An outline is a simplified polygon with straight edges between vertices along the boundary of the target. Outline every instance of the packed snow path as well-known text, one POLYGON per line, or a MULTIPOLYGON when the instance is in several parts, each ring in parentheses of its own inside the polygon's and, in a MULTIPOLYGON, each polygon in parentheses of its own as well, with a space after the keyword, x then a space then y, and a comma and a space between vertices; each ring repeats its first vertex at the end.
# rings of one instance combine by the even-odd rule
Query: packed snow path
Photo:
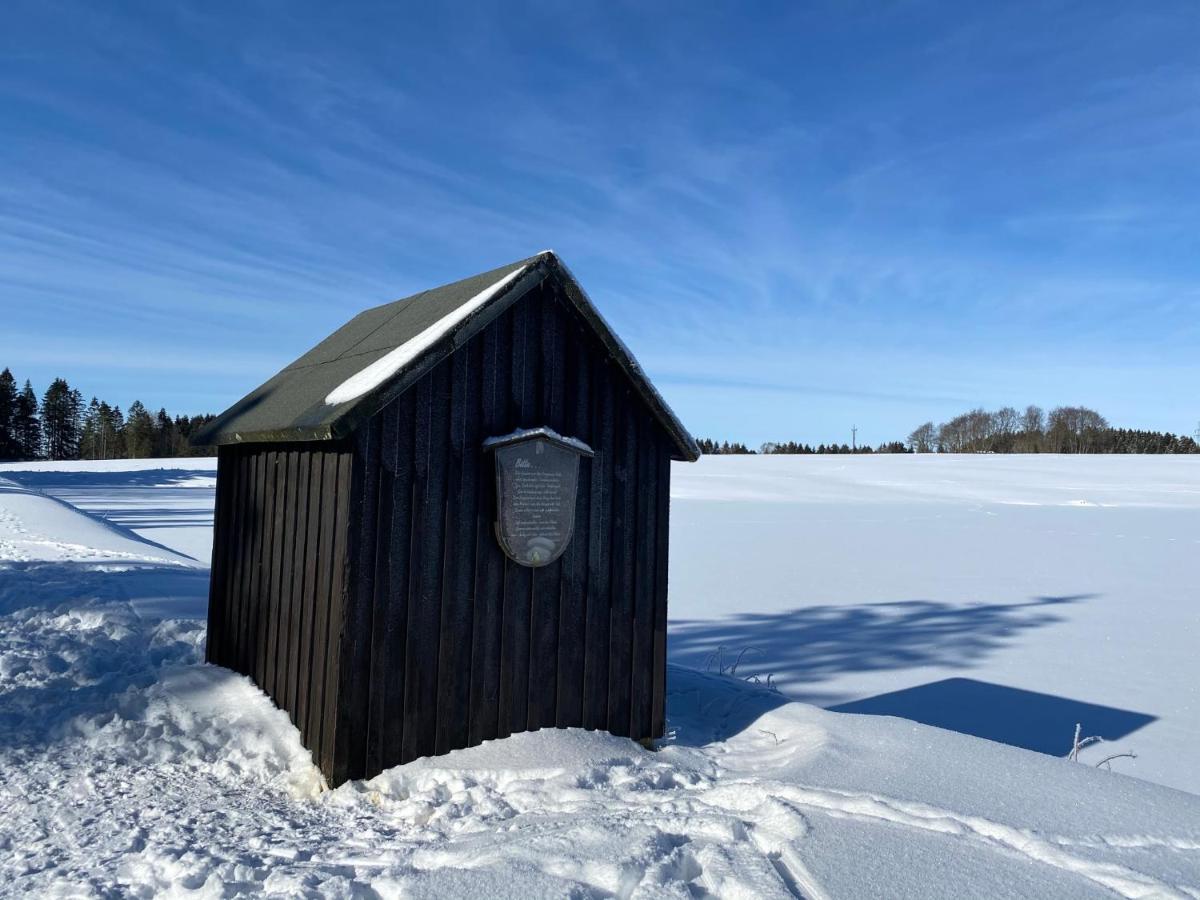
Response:
POLYGON ((0 746, 0 892, 36 895, 225 896, 242 892, 344 896, 509 896, 1102 897, 1200 897, 1200 797, 1075 763, 897 719, 827 713, 734 678, 671 667, 668 740, 656 754, 613 736, 570 730, 525 735, 390 770, 371 781, 324 792, 293 727, 247 679, 201 664, 206 571, 188 559, 28 490, 0 482, 0 542, 0 746))

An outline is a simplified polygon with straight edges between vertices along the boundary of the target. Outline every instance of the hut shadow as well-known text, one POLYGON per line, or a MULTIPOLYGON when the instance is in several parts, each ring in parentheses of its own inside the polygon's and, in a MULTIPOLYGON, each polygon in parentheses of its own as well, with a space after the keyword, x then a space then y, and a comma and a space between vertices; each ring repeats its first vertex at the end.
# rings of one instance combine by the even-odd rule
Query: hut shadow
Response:
POLYGON ((1156 720, 1156 716, 965 678, 951 678, 830 707, 835 712, 893 716, 1054 756, 1065 756, 1070 749, 1075 723, 1081 723, 1087 735, 1098 735, 1109 741, 1119 739, 1156 720))
POLYGON ((1085 733, 1116 741, 1156 720, 1154 715, 960 677, 951 678, 847 702, 847 697, 822 689, 821 683, 844 674, 936 667, 971 667, 1030 630, 1064 620, 1058 609, 1097 595, 1040 596, 1015 604, 954 604, 925 601, 906 601, 841 607, 817 606, 780 613, 738 615, 718 620, 678 620, 671 623, 669 713, 686 726, 678 742, 689 745, 725 739, 751 727, 762 714, 792 699, 821 706, 835 712, 893 716, 1054 756, 1066 755, 1075 723, 1082 723, 1085 733), (753 689, 745 680, 760 684, 785 682, 784 692, 753 689))
POLYGON ((1097 596, 1092 594, 1035 597, 1025 602, 1006 604, 957 604, 919 600, 840 606, 821 605, 774 613, 747 613, 711 620, 675 620, 670 623, 669 661, 700 670, 718 671, 737 662, 736 675, 786 684, 790 699, 827 706, 851 699, 821 690, 821 683, 844 674, 889 671, 931 666, 970 667, 1012 642, 1024 632, 1063 621, 1058 609, 1097 596))

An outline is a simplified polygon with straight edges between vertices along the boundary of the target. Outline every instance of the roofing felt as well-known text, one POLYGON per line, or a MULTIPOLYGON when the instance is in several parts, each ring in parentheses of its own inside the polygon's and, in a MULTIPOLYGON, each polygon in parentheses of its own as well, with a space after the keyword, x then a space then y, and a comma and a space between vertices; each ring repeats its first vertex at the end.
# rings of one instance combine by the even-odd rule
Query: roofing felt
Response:
POLYGON ((362 312, 216 418, 192 439, 198 445, 325 440, 343 438, 546 278, 557 279, 566 296, 596 334, 610 356, 628 376, 640 397, 672 438, 678 459, 694 460, 700 455, 696 443, 662 398, 628 350, 604 320, 564 264, 550 250, 541 254, 362 312))

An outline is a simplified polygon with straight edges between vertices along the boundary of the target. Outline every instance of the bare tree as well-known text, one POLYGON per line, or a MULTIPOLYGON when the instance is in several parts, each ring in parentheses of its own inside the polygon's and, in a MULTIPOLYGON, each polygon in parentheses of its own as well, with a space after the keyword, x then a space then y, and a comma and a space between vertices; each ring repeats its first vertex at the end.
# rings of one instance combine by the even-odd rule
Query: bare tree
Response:
POLYGON ((993 414, 989 413, 981 408, 962 414, 938 427, 938 440, 939 448, 947 452, 978 452, 991 449, 990 441, 995 431, 993 414))
POLYGON ((1020 416, 1018 426, 1019 434, 1014 442, 1016 449, 1025 452, 1037 452, 1043 449, 1044 435, 1044 414, 1042 409, 1035 405, 1029 405, 1020 416))
POLYGON ((988 440, 994 432, 993 416, 982 408, 976 408, 965 415, 966 448, 976 452, 987 449, 988 440))
POLYGON ((1043 410, 1039 407, 1035 405, 1029 405, 1021 417, 1020 427, 1022 432, 1039 434, 1043 432, 1045 427, 1043 410))
POLYGON ((1015 449, 1021 421, 1020 416, 1013 407, 1005 406, 992 414, 992 434, 989 441, 990 449, 996 452, 1009 453, 1015 449))
POLYGON ((1058 452, 1068 452, 1083 453, 1092 451, 1098 433, 1109 427, 1107 420, 1096 411, 1081 407, 1058 407, 1052 410, 1048 417, 1046 430, 1052 449, 1058 452))
POLYGON ((928 453, 934 451, 937 438, 937 432, 933 423, 929 421, 921 425, 909 435, 906 444, 911 451, 919 453, 928 453))
POLYGON ((965 416, 960 415, 938 426, 937 444, 940 452, 961 452, 965 442, 965 416))
POLYGON ((998 410, 993 416, 993 421, 996 433, 1003 435, 1011 435, 1016 433, 1020 428, 1020 416, 1014 408, 1006 406, 998 410))

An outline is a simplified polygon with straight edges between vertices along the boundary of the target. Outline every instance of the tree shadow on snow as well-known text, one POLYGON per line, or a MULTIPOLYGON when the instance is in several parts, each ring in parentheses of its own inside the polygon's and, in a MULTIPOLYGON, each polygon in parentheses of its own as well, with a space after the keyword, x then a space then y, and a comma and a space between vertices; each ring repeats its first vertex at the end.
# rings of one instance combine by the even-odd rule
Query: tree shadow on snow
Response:
POLYGON ((216 469, 186 468, 153 468, 130 470, 83 470, 79 471, 27 470, 6 471, 0 468, 0 476, 16 482, 24 486, 40 489, 52 488, 85 490, 97 488, 124 487, 151 487, 155 488, 185 486, 189 490, 213 488, 200 485, 193 487, 188 484, 198 478, 216 478, 216 469))
POLYGON ((815 606, 779 613, 747 613, 716 620, 675 620, 670 624, 670 662, 697 670, 706 681, 700 691, 693 675, 680 668, 668 693, 670 704, 690 723, 703 719, 712 732, 686 736, 683 742, 721 740, 750 726, 762 713, 790 699, 816 704, 837 712, 893 716, 1056 756, 1066 755, 1075 722, 1108 740, 1118 739, 1155 720, 1155 716, 964 678, 952 678, 845 703, 846 698, 821 689, 821 682, 844 674, 921 668, 972 666, 1027 631, 1064 620, 1055 608, 1091 599, 1093 594, 1037 597, 1023 603, 958 605, 928 601, 887 602, 852 606, 815 606), (784 693, 740 690, 739 678, 763 683, 769 674, 774 682, 785 682, 784 693))
MULTIPOLYGON (((200 510, 169 508, 154 509, 130 508, 115 497, 109 498, 116 504, 109 508, 97 506, 86 492, 79 496, 19 483, 7 473, 0 472, 0 478, 14 482, 15 486, 0 481, 0 495, 7 493, 30 494, 41 496, 97 523, 129 540, 188 559, 193 557, 136 533, 132 528, 187 527, 212 527, 214 514, 211 504, 200 510), (78 501, 87 503, 87 507, 78 505, 78 501)), ((156 500, 170 499, 161 492, 165 489, 151 489, 156 500)), ((39 473, 15 473, 20 474, 43 474, 39 473)))
POLYGON ((776 681, 786 681, 791 698, 824 706, 850 699, 820 692, 819 682, 847 673, 883 671, 933 666, 960 667, 973 665, 1026 631, 1063 621, 1056 608, 1090 599, 1096 594, 1037 597, 1019 604, 956 604, 918 600, 842 606, 818 605, 777 613, 747 613, 710 620, 673 620, 669 627, 669 655, 672 662, 704 670, 731 666, 741 654, 737 675, 771 674, 776 681))
POLYGON ((197 478, 215 478, 216 472, 196 469, 146 469, 133 471, 0 471, 1 477, 71 505, 96 519, 129 528, 213 527, 214 485, 194 483, 197 478), (143 505, 150 500, 154 505, 143 505))

